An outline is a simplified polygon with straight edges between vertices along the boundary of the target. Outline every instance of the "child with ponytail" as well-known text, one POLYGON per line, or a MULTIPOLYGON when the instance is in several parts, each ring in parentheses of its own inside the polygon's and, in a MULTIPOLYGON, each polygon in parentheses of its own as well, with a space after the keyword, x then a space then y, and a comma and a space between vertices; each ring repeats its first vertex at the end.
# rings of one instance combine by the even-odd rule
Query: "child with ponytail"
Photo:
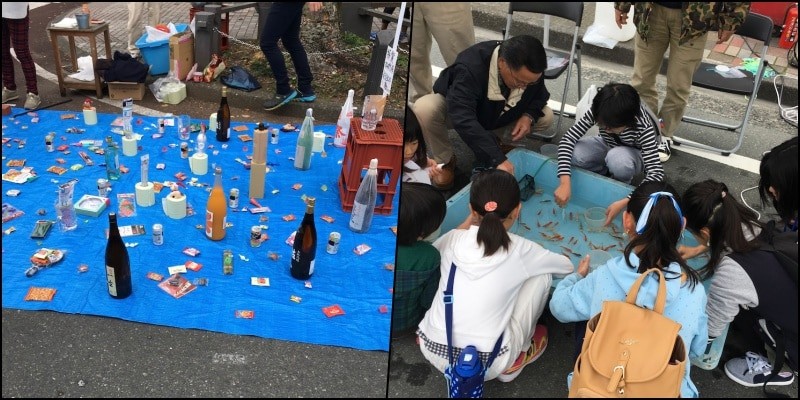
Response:
POLYGON ((476 175, 470 190, 469 214, 463 223, 434 242, 441 255, 441 277, 436 295, 417 332, 422 353, 434 367, 443 372, 449 363, 445 319, 444 294, 451 268, 456 267, 453 283, 452 343, 456 356, 467 345, 475 345, 485 365, 501 333, 503 337, 499 352, 485 375, 485 381, 497 378, 502 382, 509 382, 518 376, 524 366, 536 360, 543 352, 547 343, 546 327, 536 324, 546 305, 552 281, 552 274, 563 276, 573 271, 573 266, 567 257, 547 250, 538 244, 508 231, 519 217, 521 206, 519 186, 514 176, 503 170, 491 169, 476 175))

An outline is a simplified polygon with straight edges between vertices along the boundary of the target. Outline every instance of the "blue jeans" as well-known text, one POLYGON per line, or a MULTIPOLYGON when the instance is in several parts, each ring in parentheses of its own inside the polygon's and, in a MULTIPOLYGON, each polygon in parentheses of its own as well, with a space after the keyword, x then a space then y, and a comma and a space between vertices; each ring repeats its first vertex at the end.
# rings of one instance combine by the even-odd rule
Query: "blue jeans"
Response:
POLYGON ((291 58, 297 74, 298 91, 306 95, 315 93, 311 85, 313 77, 309 64, 307 54, 300 39, 300 28, 304 2, 274 2, 270 7, 260 39, 260 46, 271 67, 276 83, 276 93, 282 95, 288 95, 292 90, 283 54, 278 46, 279 38, 291 58))
POLYGON ((637 173, 643 172, 644 166, 640 150, 632 147, 625 146, 609 147, 600 136, 582 137, 575 145, 572 158, 572 165, 584 169, 603 175, 610 176, 614 179, 625 183, 630 184, 637 173))

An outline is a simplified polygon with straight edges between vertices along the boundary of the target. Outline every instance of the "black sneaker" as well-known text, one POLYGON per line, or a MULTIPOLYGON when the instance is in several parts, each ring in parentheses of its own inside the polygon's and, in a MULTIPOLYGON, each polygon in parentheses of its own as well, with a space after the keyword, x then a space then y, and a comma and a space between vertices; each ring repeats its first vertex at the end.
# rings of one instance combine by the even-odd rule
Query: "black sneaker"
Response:
POLYGON ((274 97, 264 102, 263 107, 264 109, 269 111, 274 110, 288 103, 294 99, 298 94, 297 90, 292 90, 289 94, 285 95, 276 94, 274 97))
POLYGON ((316 95, 312 92, 308 93, 304 93, 299 91, 297 91, 297 95, 293 100, 293 101, 300 102, 314 102, 316 99, 316 95))
POLYGON ((664 163, 670 159, 671 155, 671 150, 672 140, 662 136, 661 144, 659 144, 658 149, 659 157, 661 162, 664 163))

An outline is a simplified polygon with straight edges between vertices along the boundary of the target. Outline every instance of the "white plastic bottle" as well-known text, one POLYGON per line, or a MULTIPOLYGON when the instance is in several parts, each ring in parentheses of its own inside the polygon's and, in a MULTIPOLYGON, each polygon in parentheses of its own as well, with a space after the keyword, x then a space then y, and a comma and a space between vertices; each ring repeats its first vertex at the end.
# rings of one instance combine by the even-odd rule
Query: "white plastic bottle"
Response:
POLYGON ((348 96, 346 101, 341 110, 337 124, 336 132, 333 145, 341 148, 346 146, 350 129, 350 122, 353 117, 353 104, 354 90, 350 89, 348 92, 348 96))
POLYGON ((349 223, 349 228, 353 231, 359 233, 363 233, 368 231, 371 225, 377 198, 377 172, 378 158, 371 159, 368 171, 357 190, 349 223))

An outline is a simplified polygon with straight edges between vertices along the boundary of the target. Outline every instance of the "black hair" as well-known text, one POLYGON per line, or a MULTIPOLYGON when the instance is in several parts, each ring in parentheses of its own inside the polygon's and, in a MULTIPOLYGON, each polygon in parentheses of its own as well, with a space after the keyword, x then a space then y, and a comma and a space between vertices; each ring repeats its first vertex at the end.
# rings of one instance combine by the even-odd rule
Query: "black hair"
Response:
POLYGON ((759 192, 762 205, 766 205, 770 198, 782 221, 787 222, 798 217, 798 197, 797 193, 798 181, 798 137, 796 136, 778 145, 762 156, 760 168, 759 192), (778 193, 777 199, 768 190, 773 186, 778 193))
POLYGON ((500 45, 498 56, 503 59, 513 71, 517 71, 523 67, 527 68, 531 73, 541 73, 545 71, 547 67, 547 56, 544 47, 540 40, 530 35, 520 35, 509 38, 503 41, 500 45))
POLYGON ((437 230, 444 220, 446 213, 446 201, 443 195, 431 185, 418 182, 402 182, 401 187, 401 196, 398 217, 397 244, 410 246, 421 238, 425 238, 437 230))
POLYGON ((710 234, 710 258, 708 262, 699 272, 703 278, 711 277, 726 247, 730 248, 734 252, 748 252, 756 249, 760 246, 755 240, 749 241, 745 238, 742 228, 742 224, 749 225, 751 233, 755 236, 752 226, 760 226, 757 215, 751 210, 739 203, 734 196, 730 194, 727 186, 723 183, 709 179, 690 186, 683 195, 684 215, 687 219, 687 229, 697 234, 703 227, 708 227, 710 234))
POLYGON ((470 204, 473 210, 482 217, 477 235, 477 243, 484 245, 484 256, 491 256, 501 248, 508 250, 510 239, 507 231, 502 223, 520 203, 520 193, 519 186, 514 176, 504 170, 490 169, 476 175, 470 190, 470 204))
MULTIPOLYGON (((634 236, 624 249, 624 254, 627 265, 633 268, 629 258, 631 252, 641 245, 641 250, 637 253, 640 263, 637 272, 642 273, 651 268, 659 268, 664 272, 667 279, 680 279, 680 274, 672 274, 666 271, 667 266, 673 262, 678 263, 682 272, 686 274, 691 288, 701 281, 699 273, 689 266, 677 250, 677 244, 683 230, 683 222, 669 197, 662 196, 654 204, 647 219, 644 231, 640 234, 634 236)), ((627 211, 631 212, 634 218, 638 221, 652 193, 659 192, 670 192, 680 206, 681 201, 677 192, 668 182, 648 181, 641 184, 633 191, 627 206, 627 211)))
MULTIPOLYGON (((427 166, 427 148, 422 131, 421 127, 417 118, 411 107, 406 107, 406 114, 405 125, 403 135, 404 145, 417 139, 419 147, 411 159, 423 169, 427 166)), ((403 165, 403 172, 411 172, 408 168, 403 165)))
POLYGON ((631 85, 627 84, 611 82, 599 89, 593 100, 591 107, 592 113, 597 124, 607 128, 634 127, 636 124, 636 119, 640 112, 640 97, 638 93, 631 85))

